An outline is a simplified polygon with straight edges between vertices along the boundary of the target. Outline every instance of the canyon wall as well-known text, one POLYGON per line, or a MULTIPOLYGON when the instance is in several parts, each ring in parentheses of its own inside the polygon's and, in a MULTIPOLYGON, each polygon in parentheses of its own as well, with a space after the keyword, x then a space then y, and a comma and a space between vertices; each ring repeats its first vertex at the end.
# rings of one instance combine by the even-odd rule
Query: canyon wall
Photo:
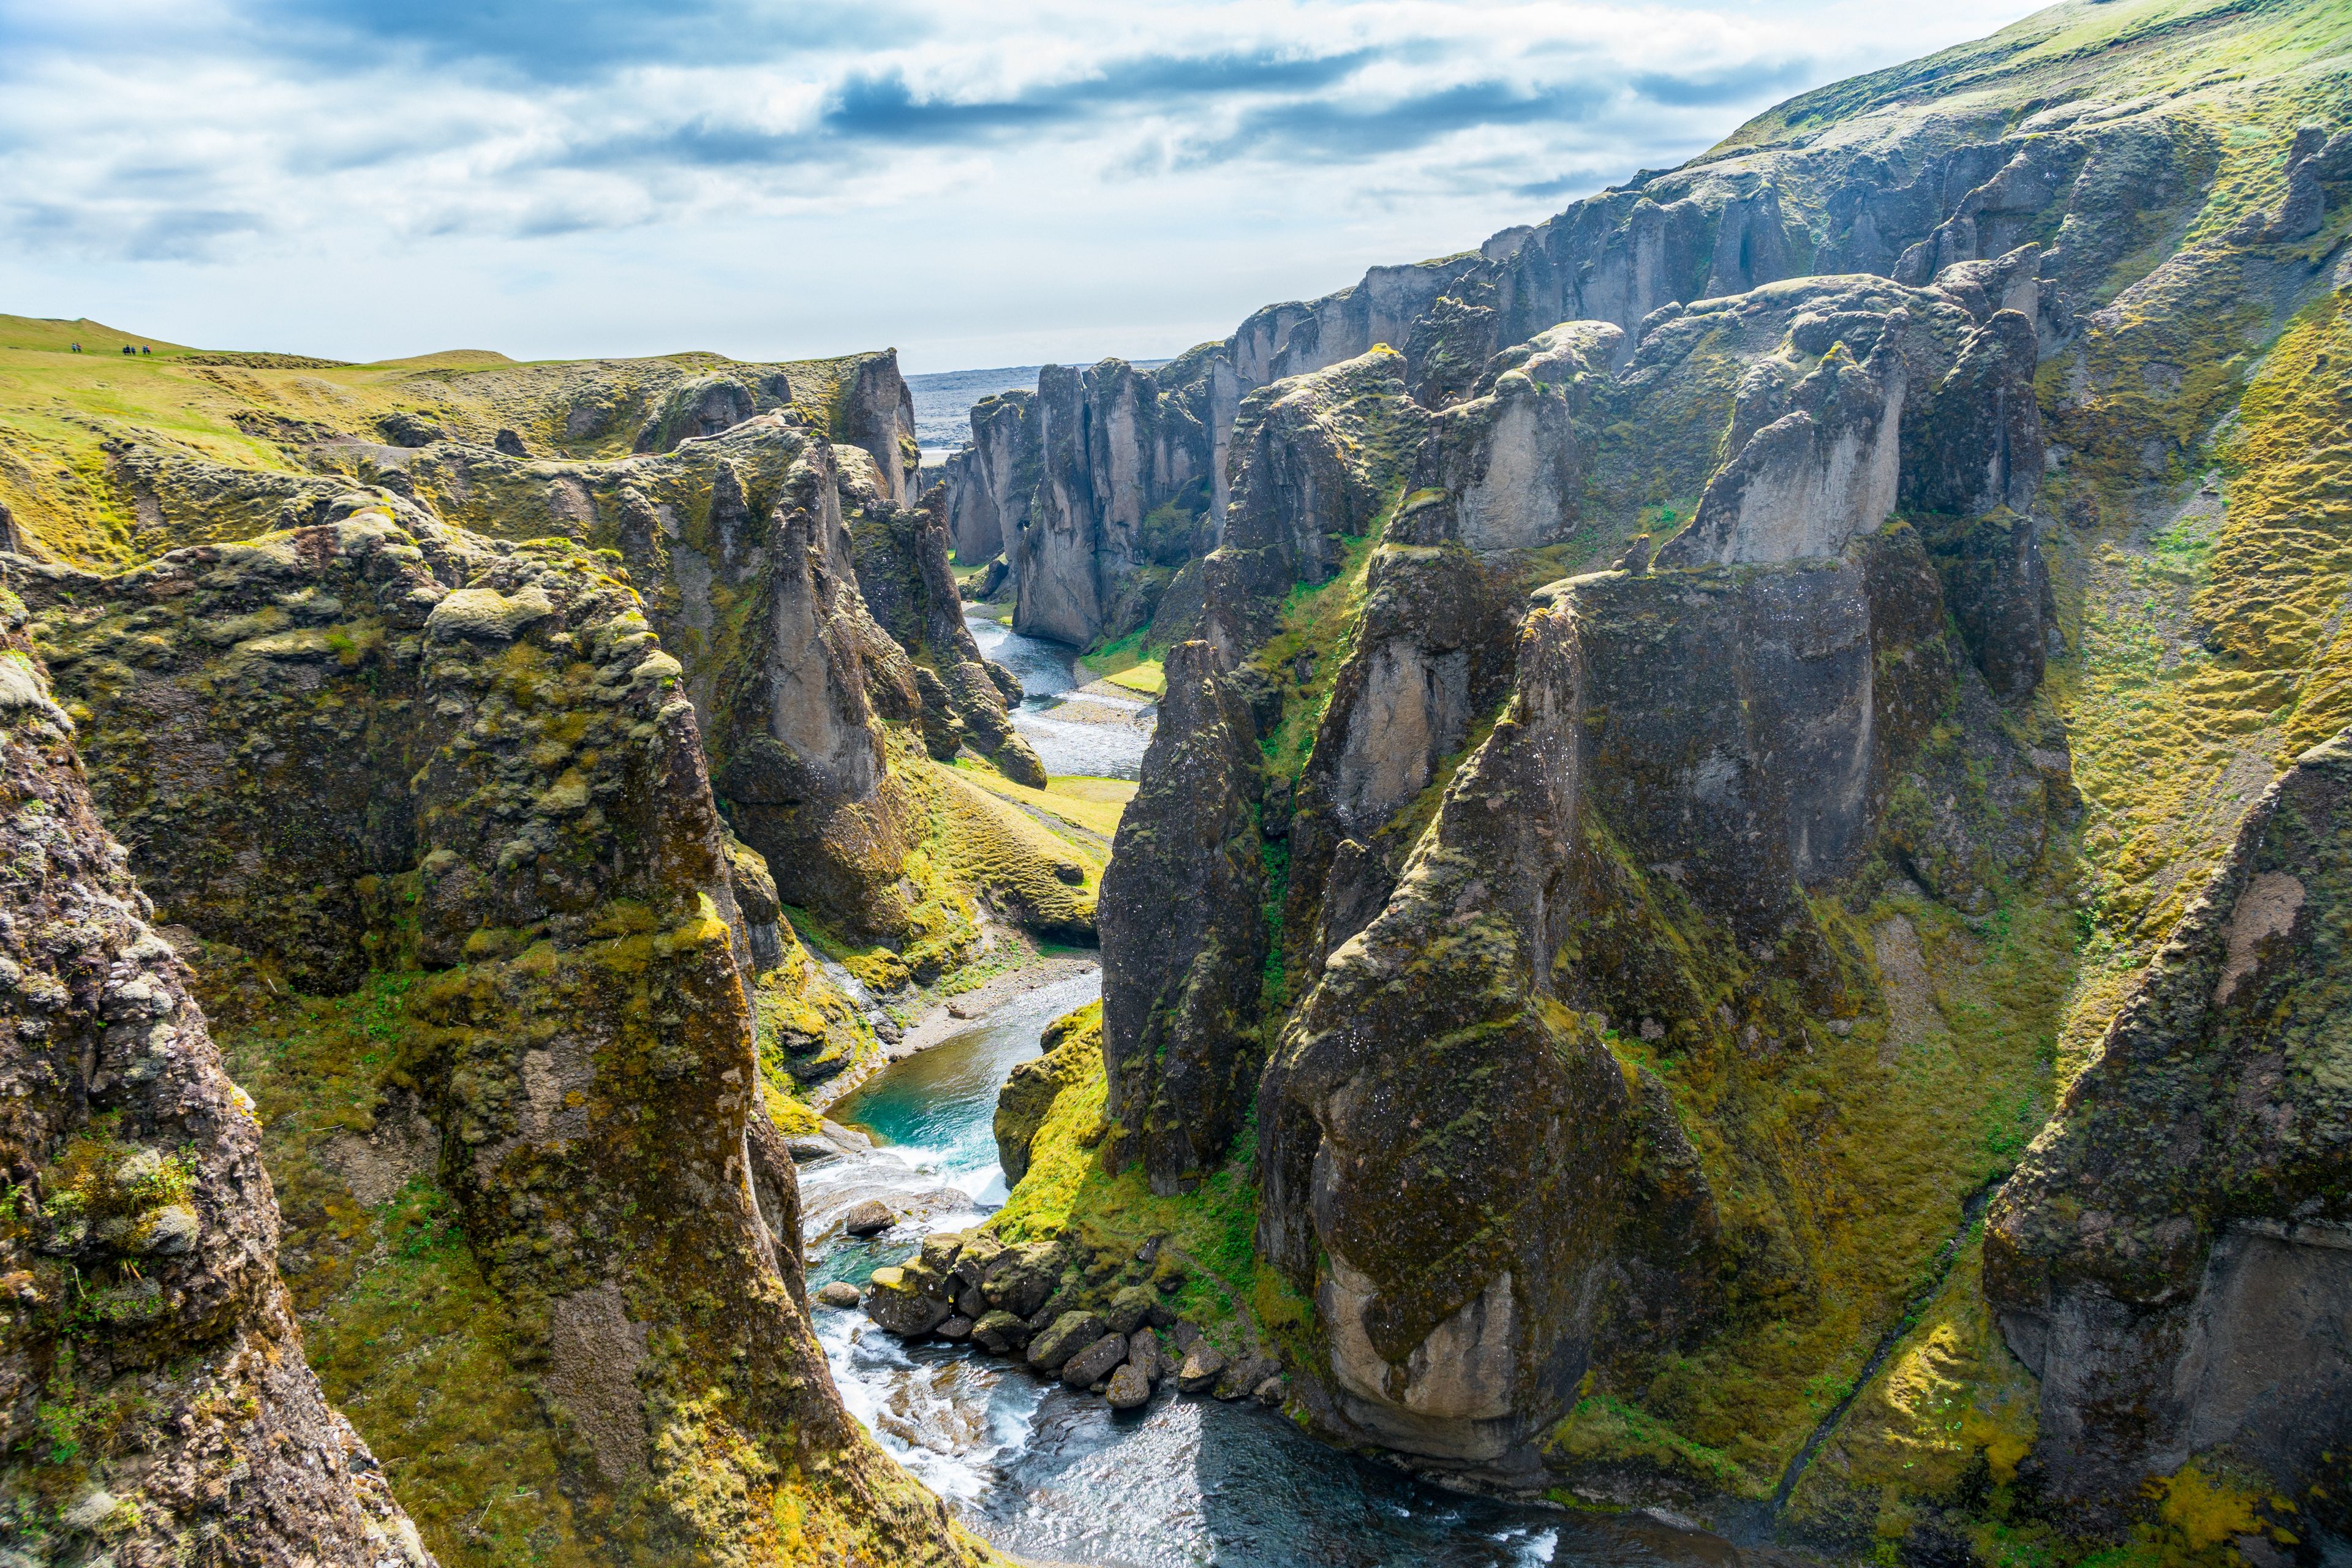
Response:
POLYGON ((1244 1183, 1258 1200, 1251 1323, 1277 1324, 1297 1415, 1333 1440, 1495 1485, 1559 1489, 1600 1507, 1661 1503, 1843 1548, 1891 1542, 1903 1562, 1995 1561, 2015 1538, 2073 1552, 2126 1538, 2268 1563, 2339 1524, 2341 1323, 2329 1302, 2346 1184, 2322 1137, 2336 956, 2324 937, 2345 679, 2341 374, 2352 41, 2315 6, 2198 9, 2157 26, 2070 5, 1941 57, 1791 100, 1684 169, 1648 175, 1469 254, 1255 315, 1220 352, 1241 381, 1223 529, 1202 563, 1202 640, 1169 649, 1170 696, 1105 903, 1105 1170, 1139 1163, 1154 1191, 1223 1206, 1244 1183), (1263 1060, 1254 1105, 1223 1087, 1263 1060))

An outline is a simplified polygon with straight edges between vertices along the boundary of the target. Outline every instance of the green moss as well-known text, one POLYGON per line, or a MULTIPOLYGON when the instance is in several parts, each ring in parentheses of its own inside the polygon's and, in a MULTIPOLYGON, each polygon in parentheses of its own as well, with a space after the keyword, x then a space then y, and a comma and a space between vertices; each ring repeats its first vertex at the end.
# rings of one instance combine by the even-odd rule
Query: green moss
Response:
POLYGON ((1181 1276, 1182 1283, 1168 1297, 1172 1310, 1203 1327, 1231 1349, 1249 1340, 1302 1342, 1312 1331, 1312 1310, 1272 1270, 1260 1268, 1254 1246, 1258 1204, 1253 1129, 1243 1130, 1226 1163, 1206 1176, 1197 1190, 1181 1197, 1156 1197, 1139 1167, 1113 1175, 1105 1171, 1107 1083, 1100 1066, 1101 1004, 1077 1011, 1062 1048, 1077 1052, 1069 1082, 1055 1098, 1031 1142, 1031 1167, 989 1226, 1008 1242, 1064 1238, 1087 1256, 1131 1261, 1145 1240, 1162 1238, 1155 1278, 1181 1276))
POLYGON ((1284 692, 1282 718, 1273 732, 1260 742, 1268 778, 1295 783, 1311 751, 1339 674, 1360 627, 1370 566, 1381 535, 1402 494, 1401 486, 1363 536, 1343 540, 1339 567, 1324 582, 1294 585, 1280 606, 1278 630, 1249 660, 1274 679, 1284 692), (1296 672, 1302 658, 1312 664, 1307 681, 1298 681, 1296 672))
POLYGON ((436 1180, 430 1131, 409 1122, 411 1074, 425 1044, 408 1010, 415 977, 380 973, 347 997, 319 997, 277 989, 250 965, 234 958, 206 963, 206 1005, 230 1075, 253 1096, 264 1128, 264 1154, 283 1219, 279 1263, 302 1321, 307 1352, 329 1399, 351 1419, 383 1465, 394 1489, 442 1563, 496 1568, 597 1562, 578 1536, 558 1480, 558 1442, 524 1371, 530 1346, 474 1260, 452 1205, 436 1180))

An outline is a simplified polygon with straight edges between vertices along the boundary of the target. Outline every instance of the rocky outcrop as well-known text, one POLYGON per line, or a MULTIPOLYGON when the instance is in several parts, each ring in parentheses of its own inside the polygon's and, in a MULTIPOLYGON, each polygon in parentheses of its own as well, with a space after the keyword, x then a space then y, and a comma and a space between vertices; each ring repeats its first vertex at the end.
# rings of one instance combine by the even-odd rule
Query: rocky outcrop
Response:
POLYGON ((1403 356, 1384 348, 1321 372, 1278 384, 1253 395, 1235 430, 1235 490, 1223 542, 1204 563, 1205 637, 1228 668, 1270 636, 1275 607, 1294 584, 1324 582, 1338 569, 1347 539, 1362 537, 1396 497, 1425 433, 1429 416, 1405 395, 1403 356))
POLYGON ((1267 887, 1256 817, 1260 792, 1255 731, 1247 709, 1219 677, 1211 647, 1197 641, 1179 645, 1166 656, 1167 689, 1137 795, 1122 816, 1101 893, 1099 918, 1105 977, 1104 1064, 1109 1085, 1110 1158, 1116 1166, 1139 1163, 1157 1192, 1176 1192, 1217 1164, 1242 1123, 1263 1053, 1256 1028, 1257 999, 1267 944, 1262 914, 1267 887))
POLYGON ((2028 316, 2004 308, 1971 336, 1939 384, 1921 390, 1920 405, 1905 419, 1904 505, 1930 512, 1974 516, 2005 508, 2021 513, 2032 510, 2044 474, 2044 442, 2033 384, 2038 354, 2033 325, 2028 316))
POLYGON ((1329 1347, 1315 1397, 1335 1430, 1442 1464, 1507 1472, 1528 1438, 1567 1407, 1592 1354, 1593 1309, 1603 1292, 1616 1210, 1637 1134, 1627 1083, 1605 1046, 1549 996, 1572 902, 1560 896, 1563 858, 1579 838, 1582 679, 1573 614, 1564 607, 1535 615, 1522 637, 1514 694, 1488 739, 1465 764, 1379 918, 1333 953, 1268 1065, 1260 1094, 1261 1252, 1312 1299, 1329 1347))
POLYGON ((1041 1057, 1014 1066, 1000 1090, 992 1121, 992 1131, 1008 1189, 1018 1184, 1030 1168, 1033 1141, 1063 1091, 1102 1070, 1099 1009, 1089 1016, 1087 1009, 1056 1019, 1040 1035, 1041 1057))
POLYGON ((982 399, 971 412, 971 444, 949 457, 944 481, 948 490, 948 522, 957 562, 969 565, 1005 554, 1025 522, 1037 482, 1034 466, 1038 453, 1026 430, 1033 399, 1029 393, 1014 391, 982 399))
POLYGON ((2054 1494, 2116 1524, 2131 1513, 2146 1485, 2193 1458, 2243 1468, 2330 1533, 2348 1520, 2336 1479, 2352 1426, 2352 1360, 2343 1349, 2352 1283, 2352 1174, 2342 1133, 2347 1117, 2347 997, 2338 937, 2352 884, 2352 736, 2305 752, 2248 814, 2232 850, 2122 1008, 2015 1177, 1998 1194, 1988 1219, 1985 1289, 2010 1346, 2041 1381, 2039 1457, 2054 1494))
POLYGON ((100 820, 73 745, 74 725, 50 695, 17 599, 0 594, 0 786, 7 795, 0 830, 10 871, 0 888, 0 962, 8 1022, 0 1063, 11 1094, 0 1140, 12 1196, 0 1262, 8 1294, 6 1346, 0 1353, 0 1417, 9 1458, 0 1468, 0 1535, 30 1562, 206 1560, 257 1565, 314 1563, 429 1568, 431 1559, 366 1445, 320 1394, 275 1262, 279 1226, 251 1102, 227 1078, 174 950, 147 923, 153 910, 100 820))
POLYGON ((992 480, 1002 471, 1017 489, 987 503, 999 518, 1019 518, 1006 540, 1013 576, 1019 588, 1015 629, 1083 646, 1104 635, 1118 636, 1150 619, 1168 574, 1213 540, 1213 518, 1222 511, 1224 441, 1234 390, 1216 363, 1177 363, 1189 375, 1185 396, 1164 396, 1153 374, 1110 359, 1085 371, 1048 365, 1041 373, 1036 396, 1022 406, 1023 455, 1008 463, 1000 457, 1004 413, 985 423, 975 411, 975 467, 992 480))
POLYGON ((437 1173, 492 1288, 539 1347, 542 1415, 561 1438, 572 1521, 589 1537, 667 1542, 666 1550, 748 1551, 777 1508, 803 1509, 803 1529, 841 1547, 953 1563, 964 1553, 919 1491, 865 1438, 839 1405, 799 1304, 796 1249, 777 1245, 775 1226, 797 1224, 790 1162, 752 1131, 758 1074, 723 835, 678 662, 660 648, 632 593, 590 552, 556 540, 521 547, 478 540, 381 495, 354 495, 319 527, 174 553, 118 578, 18 569, 84 723, 95 791, 179 921, 331 991, 371 970, 411 970, 399 1063, 439 1135, 437 1173))
POLYGON ((920 459, 911 395, 899 372, 895 349, 858 357, 850 372, 840 378, 825 416, 826 431, 833 441, 858 447, 872 458, 878 475, 882 499, 900 506, 914 502, 912 488, 920 459))
POLYGON ((1574 530, 1580 510, 1585 476, 1579 457, 1578 420, 1589 420, 1610 383, 1609 364, 1621 333, 1602 323, 1571 321, 1493 359, 1476 384, 1477 395, 1456 402, 1430 419, 1428 436, 1416 458, 1409 489, 1443 489, 1454 499, 1460 542, 1477 552, 1538 548, 1561 542, 1574 530))
POLYGON ((1411 496, 1390 524, 1367 569, 1365 603, 1356 638, 1333 684, 1317 742, 1297 779, 1288 822, 1289 883, 1285 913, 1286 946, 1304 955, 1306 973, 1318 973, 1324 958, 1379 911, 1411 846, 1393 820, 1430 785, 1484 716, 1494 711, 1509 683, 1522 601, 1508 582, 1485 570, 1463 545, 1450 499, 1433 490, 1411 496))
MULTIPOLYGON (((666 393, 654 416, 636 437, 634 449, 641 453, 668 452, 684 441, 715 437, 751 418, 758 404, 752 389, 741 380, 729 375, 710 375, 683 383, 666 393)), ((780 375, 770 395, 779 402, 790 402, 789 382, 780 375)), ((512 444, 519 448, 521 443, 517 436, 512 444)), ((523 456, 519 449, 510 455, 523 456)))
POLYGON ((916 664, 918 677, 933 676, 937 695, 923 694, 925 732, 940 735, 933 755, 950 761, 962 742, 992 759, 1008 778, 1043 789, 1047 774, 1030 746, 1013 728, 1002 692, 962 616, 962 604, 949 561, 949 532, 941 515, 945 490, 936 486, 917 508, 898 508, 875 499, 858 506, 847 521, 861 595, 872 616, 916 664))
POLYGON ((1867 363, 1858 364, 1839 342, 1791 386, 1752 376, 1744 382, 1731 435, 1736 455, 1708 483, 1691 527, 1658 552, 1658 565, 1765 563, 1837 554, 1854 538, 1872 533, 1891 516, 1896 500, 1901 424, 1908 372, 1898 349, 1909 319, 1899 312, 1889 318, 1867 363))

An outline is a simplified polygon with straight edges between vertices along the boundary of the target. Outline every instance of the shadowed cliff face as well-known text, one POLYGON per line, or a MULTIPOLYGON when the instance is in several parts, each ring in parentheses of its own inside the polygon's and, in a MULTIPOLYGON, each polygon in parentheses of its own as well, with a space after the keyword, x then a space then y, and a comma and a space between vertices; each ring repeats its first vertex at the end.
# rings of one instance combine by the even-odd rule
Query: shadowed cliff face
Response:
POLYGON ((0 595, 5 676, 0 694, 0 771, 7 874, 0 889, 0 954, 9 997, 0 1068, 11 1089, 0 1144, 12 1190, 0 1268, 8 1282, 8 1334, 0 1360, 0 1414, 9 1458, 0 1471, 0 1537, 45 1562, 86 1561, 108 1550, 142 1562, 201 1558, 242 1563, 431 1564, 366 1445, 320 1393, 275 1264, 279 1226, 250 1101, 226 1077, 175 952, 145 921, 152 910, 94 809, 66 715, 52 700, 18 600, 0 595))
POLYGON ((134 837, 133 864, 153 868, 171 915, 324 990, 373 970, 419 971, 397 1038, 401 1071, 438 1137, 438 1181, 535 1364, 575 1530, 614 1560, 701 1550, 746 1561, 787 1558, 819 1543, 949 1563, 965 1556, 926 1498, 866 1440, 840 1407, 799 1304, 795 1182, 758 1104, 751 1020, 730 927, 740 923, 692 706, 627 586, 576 545, 499 545, 430 521, 390 498, 358 494, 320 527, 181 552, 115 579, 20 567, 19 582, 42 605, 41 635, 68 671, 102 806, 134 837))
POLYGON ((1261 915, 1266 882, 1258 837, 1255 735, 1248 710, 1219 677, 1210 646, 1193 641, 1171 649, 1166 663, 1169 686, 1144 767, 1144 783, 1123 816, 1099 905, 1105 979, 1104 1060, 1110 1086, 1108 1113, 1117 1124, 1110 1157, 1115 1163, 1141 1163, 1155 1191, 1172 1194, 1217 1164, 1241 1124, 1264 1052, 1255 1026, 1256 999, 1267 943, 1261 915))
POLYGON ((2193 1453, 2249 1467, 2280 1494, 2305 1498, 2313 1522, 2334 1532, 2348 1523, 2341 1489, 2352 1427, 2352 1366, 2343 1354, 2352 1279, 2352 1157, 2344 1136, 2352 1092, 2351 983, 2340 947, 2352 854, 2352 736, 2306 752, 2249 813, 2230 855, 2145 975, 2018 1173, 1995 1198, 1987 1230, 1985 1289, 2011 1350, 2040 1379, 2043 1449, 2053 1489, 2116 1519, 2193 1453))
POLYGON ((964 743, 992 759, 1005 776, 1034 788, 1045 787, 1046 773, 1027 742, 1013 730, 1006 701, 1018 700, 1018 679, 985 660, 963 618, 962 602, 950 564, 948 528, 940 514, 945 493, 936 485, 918 507, 900 508, 845 485, 845 500, 860 595, 875 619, 914 662, 925 744, 935 760, 950 763, 964 743))

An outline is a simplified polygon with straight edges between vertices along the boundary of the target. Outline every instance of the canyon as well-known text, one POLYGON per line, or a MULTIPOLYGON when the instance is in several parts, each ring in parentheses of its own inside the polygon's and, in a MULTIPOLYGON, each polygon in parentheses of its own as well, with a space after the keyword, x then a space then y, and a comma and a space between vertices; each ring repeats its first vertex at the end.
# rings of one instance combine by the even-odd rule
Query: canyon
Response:
MULTIPOLYGON (((2352 803, 2352 16, 2328 0, 2068 0, 1986 39, 1790 99, 1704 153, 1461 251, 1279 305, 1165 363, 1055 367, 971 408, 968 445, 927 465, 895 352, 760 364, 705 355, 521 364, 471 351, 368 365, 166 345, 117 365, 97 325, 0 319, 0 995, 8 1015, 0 1561, 68 1563, 998 1563, 1014 1552, 1158 1561, 966 1489, 993 1400, 1024 1379, 1105 1447, 1175 1411, 1252 1453, 1370 1456, 1409 1512, 1453 1491, 1512 1552, 1991 1564, 2321 1564, 2352 1541, 2352 1050, 2344 943, 2352 803), (989 1029, 984 1081, 925 1122, 922 1099, 989 1029)), ((1298 1553, 1349 1551, 1341 1510, 1303 1506, 1298 1553)), ((1240 1556, 1258 1515, 1181 1548, 1240 1556)), ((1436 1526, 1377 1549, 1435 1562, 1436 1526)))

